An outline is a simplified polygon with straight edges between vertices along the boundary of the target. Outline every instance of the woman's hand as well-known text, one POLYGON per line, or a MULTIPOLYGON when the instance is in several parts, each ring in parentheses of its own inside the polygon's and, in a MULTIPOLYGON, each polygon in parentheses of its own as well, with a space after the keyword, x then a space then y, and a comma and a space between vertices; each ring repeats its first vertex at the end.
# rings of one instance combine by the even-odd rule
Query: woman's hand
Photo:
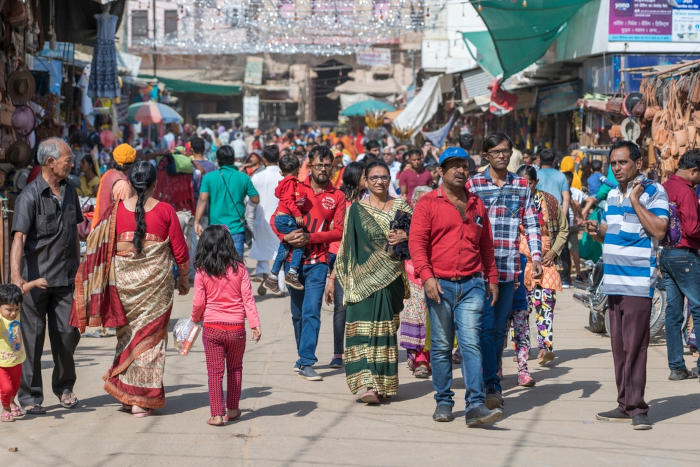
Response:
POLYGON ((250 339, 256 343, 259 342, 259 341, 261 337, 261 329, 259 325, 258 327, 252 328, 251 331, 252 335, 250 339))
POLYGON ((177 284, 177 288, 179 295, 187 295, 189 291, 190 288, 189 279, 187 275, 179 275, 178 278, 177 284))
POLYGON ((394 229, 389 231, 388 236, 388 241, 391 246, 407 241, 408 239, 406 232, 403 230, 394 229))
POLYGON ((324 292, 325 301, 327 305, 332 305, 334 301, 334 291, 335 285, 334 283, 335 281, 329 277, 329 279, 327 280, 324 292))

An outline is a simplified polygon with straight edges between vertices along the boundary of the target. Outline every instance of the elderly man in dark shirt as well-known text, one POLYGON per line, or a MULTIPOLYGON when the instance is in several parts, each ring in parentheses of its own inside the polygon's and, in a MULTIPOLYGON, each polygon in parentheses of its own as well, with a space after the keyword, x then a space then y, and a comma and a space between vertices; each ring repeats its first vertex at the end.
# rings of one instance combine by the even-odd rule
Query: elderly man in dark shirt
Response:
POLYGON ((47 319, 50 341, 54 364, 52 379, 52 388, 64 408, 74 408, 79 402, 73 391, 76 377, 73 354, 80 337, 79 332, 69 324, 73 293, 73 285, 79 262, 79 244, 76 225, 83 220, 77 193, 66 179, 74 163, 70 147, 60 139, 51 137, 39 145, 37 159, 41 166, 41 174, 25 187, 16 200, 12 229, 13 239, 11 251, 11 281, 24 290, 25 283, 40 278, 45 278, 49 286, 45 289, 34 288, 25 297, 23 307, 22 328, 26 351, 26 359, 23 364, 19 400, 29 414, 43 414, 43 390, 41 372, 41 358, 44 344, 47 319))

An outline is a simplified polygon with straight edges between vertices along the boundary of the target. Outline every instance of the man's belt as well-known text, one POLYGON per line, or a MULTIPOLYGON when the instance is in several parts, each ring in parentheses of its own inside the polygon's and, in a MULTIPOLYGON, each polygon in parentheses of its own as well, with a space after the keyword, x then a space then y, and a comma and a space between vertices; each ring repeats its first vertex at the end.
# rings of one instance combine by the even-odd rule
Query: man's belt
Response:
POLYGON ((463 276, 455 276, 447 278, 441 278, 441 279, 452 282, 459 282, 466 281, 474 279, 483 279, 483 274, 480 272, 469 275, 463 276))

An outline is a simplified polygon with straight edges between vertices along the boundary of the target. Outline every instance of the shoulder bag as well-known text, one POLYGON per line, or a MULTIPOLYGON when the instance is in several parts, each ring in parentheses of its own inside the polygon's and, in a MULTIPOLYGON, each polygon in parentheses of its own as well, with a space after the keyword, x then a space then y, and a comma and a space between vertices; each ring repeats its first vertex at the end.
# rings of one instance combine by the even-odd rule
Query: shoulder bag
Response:
POLYGON ((245 216, 241 215, 233 198, 229 191, 227 183, 222 171, 219 168, 219 173, 225 186, 225 190, 229 198, 233 205, 240 220, 244 227, 244 232, 245 238, 244 242, 247 247, 250 247, 254 238, 254 235, 252 229, 250 229, 245 218, 245 216))

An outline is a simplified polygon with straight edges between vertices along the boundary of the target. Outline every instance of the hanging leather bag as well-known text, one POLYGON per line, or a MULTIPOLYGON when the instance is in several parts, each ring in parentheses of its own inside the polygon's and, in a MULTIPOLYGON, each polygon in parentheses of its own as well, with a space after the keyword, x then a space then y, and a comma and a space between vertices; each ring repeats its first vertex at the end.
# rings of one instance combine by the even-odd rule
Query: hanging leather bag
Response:
POLYGON ((692 104, 696 105, 700 103, 700 71, 693 74, 691 86, 688 97, 688 101, 692 104))
POLYGON ((608 100, 606 104, 606 112, 609 113, 621 115, 623 114, 623 106, 625 91, 625 87, 624 82, 622 82, 618 91, 613 97, 608 100))

